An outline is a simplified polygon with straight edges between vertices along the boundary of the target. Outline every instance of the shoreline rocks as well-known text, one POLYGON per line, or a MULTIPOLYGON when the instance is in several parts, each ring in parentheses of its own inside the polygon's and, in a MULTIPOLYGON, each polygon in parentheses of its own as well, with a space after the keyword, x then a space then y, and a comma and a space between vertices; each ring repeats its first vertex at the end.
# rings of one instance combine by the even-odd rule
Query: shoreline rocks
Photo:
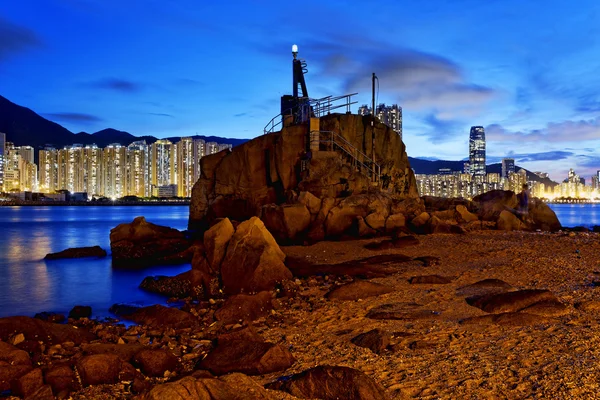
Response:
POLYGON ((46 260, 52 260, 70 258, 78 258, 93 257, 102 258, 107 256, 107 252, 99 246, 93 246, 91 247, 83 247, 71 248, 63 250, 59 252, 53 253, 49 253, 43 258, 46 260))

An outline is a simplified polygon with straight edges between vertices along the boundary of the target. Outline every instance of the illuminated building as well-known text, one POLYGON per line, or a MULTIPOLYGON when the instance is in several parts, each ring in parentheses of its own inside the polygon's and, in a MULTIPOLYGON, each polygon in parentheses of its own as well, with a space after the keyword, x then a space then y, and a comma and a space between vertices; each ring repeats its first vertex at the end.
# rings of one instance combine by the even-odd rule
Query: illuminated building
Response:
POLYGON ((127 186, 127 195, 131 195, 141 197, 146 197, 150 196, 149 187, 149 147, 145 141, 137 141, 130 144, 127 148, 127 160, 126 164, 127 186))
POLYGON ((50 193, 56 191, 58 188, 58 150, 49 147, 39 151, 39 190, 43 193, 50 193))
POLYGON ((515 160, 512 158, 506 158, 502 159, 502 178, 508 178, 510 174, 515 172, 515 160))
POLYGON ((5 133, 0 132, 0 191, 4 190, 4 177, 5 163, 4 159, 5 155, 5 149, 6 137, 5 133))
MULTIPOLYGON (((388 126, 397 133, 400 137, 401 140, 403 134, 402 127, 402 108, 395 104, 387 106, 383 103, 376 106, 376 115, 379 120, 383 123, 388 126)), ((372 113, 370 107, 366 105, 359 106, 358 115, 369 115, 372 113)))
POLYGON ((127 169, 127 148, 119 144, 111 144, 103 149, 103 160, 104 164, 103 171, 104 196, 114 199, 117 199, 123 197, 127 194, 127 179, 126 175, 127 169))
POLYGON ((167 186, 175 183, 175 154, 173 143, 168 140, 158 140, 151 145, 151 153, 150 158, 151 168, 150 181, 152 186, 167 186))
POLYGON ((195 171, 194 146, 193 139, 190 137, 185 137, 175 144, 177 156, 177 187, 178 189, 177 196, 184 197, 191 197, 191 191, 194 184, 194 169, 195 171))
POLYGON ((469 155, 470 173, 475 176, 482 176, 486 175, 486 151, 485 132, 483 126, 474 126, 470 128, 469 145, 469 155))

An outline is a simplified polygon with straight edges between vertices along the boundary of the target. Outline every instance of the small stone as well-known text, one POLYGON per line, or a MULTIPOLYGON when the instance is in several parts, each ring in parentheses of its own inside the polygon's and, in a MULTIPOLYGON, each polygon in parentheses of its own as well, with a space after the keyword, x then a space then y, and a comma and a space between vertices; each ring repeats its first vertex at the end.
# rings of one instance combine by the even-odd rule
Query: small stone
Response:
POLYGON ((14 346, 15 346, 25 340, 24 334, 22 333, 17 333, 19 334, 12 335, 9 340, 10 343, 14 346))

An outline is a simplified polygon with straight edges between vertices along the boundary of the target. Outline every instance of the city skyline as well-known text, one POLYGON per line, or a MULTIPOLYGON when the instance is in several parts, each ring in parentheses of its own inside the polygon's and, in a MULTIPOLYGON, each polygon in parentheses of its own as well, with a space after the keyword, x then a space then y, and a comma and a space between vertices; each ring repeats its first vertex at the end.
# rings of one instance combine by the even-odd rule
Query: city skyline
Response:
POLYGON ((462 160, 469 147, 465 133, 473 124, 485 127, 489 160, 510 157, 529 169, 546 171, 557 181, 575 167, 584 177, 593 175, 600 164, 600 99, 596 75, 600 28, 596 23, 600 5, 587 0, 574 7, 561 2, 540 6, 513 1, 490 3, 467 1, 431 5, 402 2, 374 3, 374 10, 386 9, 364 18, 364 6, 336 0, 325 4, 308 1, 306 7, 317 6, 321 10, 310 18, 290 18, 289 10, 272 1, 256 5, 238 1, 227 6, 186 1, 175 3, 133 1, 116 7, 105 2, 54 0, 44 2, 29 0, 0 4, 0 32, 5 39, 0 45, 0 71, 5 78, 1 95, 75 131, 94 132, 110 126, 136 135, 187 136, 197 133, 250 139, 259 135, 267 121, 279 112, 279 96, 291 93, 291 44, 299 44, 299 56, 308 62, 307 84, 312 97, 359 92, 358 104, 369 103, 371 74, 376 72, 380 82, 377 103, 397 104, 403 108, 403 138, 411 157, 462 160), (277 28, 284 20, 286 30, 277 28))

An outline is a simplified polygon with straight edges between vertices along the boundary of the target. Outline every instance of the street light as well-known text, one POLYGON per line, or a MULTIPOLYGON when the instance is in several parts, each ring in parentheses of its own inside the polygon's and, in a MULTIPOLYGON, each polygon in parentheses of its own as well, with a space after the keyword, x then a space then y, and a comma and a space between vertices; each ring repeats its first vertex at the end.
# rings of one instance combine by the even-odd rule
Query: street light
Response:
POLYGON ((294 59, 296 59, 298 51, 298 47, 295 43, 292 47, 292 52, 294 59))

